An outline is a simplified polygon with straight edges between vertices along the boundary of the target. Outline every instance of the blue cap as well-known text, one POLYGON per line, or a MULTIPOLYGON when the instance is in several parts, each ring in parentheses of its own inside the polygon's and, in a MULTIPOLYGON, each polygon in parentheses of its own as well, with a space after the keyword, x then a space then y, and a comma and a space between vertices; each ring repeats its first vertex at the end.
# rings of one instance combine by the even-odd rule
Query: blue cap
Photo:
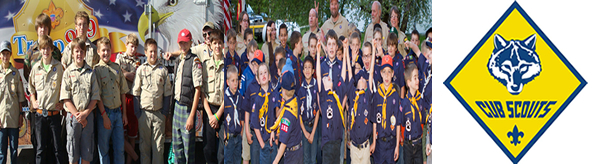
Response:
POLYGON ((282 75, 281 82, 281 86, 283 89, 290 90, 294 90, 295 88, 295 80, 294 75, 292 71, 287 71, 282 75))
POLYGON ((292 74, 292 78, 294 75, 294 70, 293 72, 292 62, 290 58, 289 57, 286 61, 285 65, 283 66, 282 71, 281 70, 282 75, 286 73, 287 72, 291 72, 292 74))
POLYGON ((428 41, 426 41, 426 45, 430 48, 432 48, 432 42, 428 41))

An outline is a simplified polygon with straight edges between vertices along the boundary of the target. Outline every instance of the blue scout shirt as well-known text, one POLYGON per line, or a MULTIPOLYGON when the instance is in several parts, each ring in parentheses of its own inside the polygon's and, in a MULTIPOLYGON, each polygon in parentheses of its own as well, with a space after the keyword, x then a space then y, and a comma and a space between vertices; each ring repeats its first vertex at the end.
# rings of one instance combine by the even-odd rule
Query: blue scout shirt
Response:
POLYGON ((246 112, 241 109, 241 102, 242 104, 244 98, 239 94, 239 92, 232 93, 229 87, 225 90, 224 111, 223 115, 225 119, 224 125, 225 123, 225 129, 226 133, 239 134, 242 130, 242 125, 240 121, 244 120, 245 113, 243 112, 246 112))
POLYGON ((431 66, 429 62, 424 56, 425 55, 421 54, 418 61, 419 83, 419 91, 421 92, 423 101, 422 103, 423 107, 427 110, 430 109, 432 102, 432 85, 431 66))
POLYGON ((233 54, 230 54, 230 52, 227 52, 225 60, 225 72, 227 72, 227 68, 231 65, 235 66, 238 70, 239 73, 240 69, 239 65, 240 59, 236 52, 234 50, 233 54))
MULTIPOLYGON (((252 108, 251 108, 255 98, 258 94, 260 89, 260 86, 256 80, 257 79, 251 79, 251 83, 249 84, 247 88, 249 88, 244 92, 246 92, 243 96, 244 98, 242 103, 243 108, 242 109, 246 112, 252 113, 250 112, 252 112, 252 108)), ((242 93, 241 91, 240 94, 242 93)))
POLYGON ((361 49, 360 48, 357 56, 357 58, 352 58, 352 51, 353 51, 350 47, 349 49, 350 59, 354 61, 354 62, 358 62, 361 61, 362 63, 362 54, 363 54, 361 49))
POLYGON ((242 53, 241 57, 240 55, 240 59, 238 63, 239 63, 239 68, 240 74, 241 76, 242 71, 246 69, 248 67, 249 63, 248 57, 247 54, 248 50, 246 49, 244 53, 242 53))
POLYGON ((300 120, 297 115, 298 109, 297 99, 294 95, 294 97, 286 101, 284 107, 283 111, 283 116, 280 121, 279 130, 279 141, 287 145, 288 148, 299 144, 302 140, 302 135, 302 131, 300 127, 300 120))
POLYGON ((239 92, 243 95, 241 96, 245 96, 246 90, 248 87, 252 82, 253 81, 255 81, 255 76, 250 67, 247 67, 243 72, 242 76, 241 77, 240 89, 239 92))
MULTIPOLYGON (((368 85, 369 83, 369 72, 364 68, 363 68, 354 76, 353 77, 353 81, 354 85, 356 85, 360 79, 360 77, 363 77, 367 82, 368 85)), ((383 82, 380 72, 380 66, 375 64, 373 74, 374 72, 373 78, 375 82, 374 84, 377 86, 381 83, 383 82)))
POLYGON ((393 69, 394 71, 393 82, 399 86, 399 87, 403 87, 405 86, 404 69, 405 71, 402 59, 402 55, 400 53, 396 53, 393 59, 393 69))
POLYGON ((316 116, 316 115, 319 110, 317 106, 317 87, 316 79, 312 78, 310 82, 306 82, 306 80, 303 80, 302 84, 298 91, 296 95, 299 97, 300 107, 300 111, 302 119, 304 123, 312 122, 316 116))
POLYGON ((262 139, 266 142, 270 137, 271 131, 267 128, 271 127, 274 123, 276 119, 275 112, 277 106, 278 108, 278 93, 274 93, 271 89, 267 89, 270 91, 265 91, 261 88, 260 91, 256 97, 252 106, 251 123, 251 128, 255 129, 259 129, 262 139))
POLYGON ((402 109, 403 120, 400 124, 405 127, 404 139, 413 140, 419 138, 422 134, 422 129, 421 124, 423 124, 426 114, 422 108, 420 96, 419 90, 414 96, 408 91, 407 96, 402 102, 402 109))
POLYGON ((374 114, 370 115, 372 120, 374 120, 377 125, 377 138, 391 137, 395 137, 396 135, 397 126, 402 122, 402 118, 400 114, 400 107, 401 101, 399 93, 399 87, 393 85, 393 84, 386 88, 383 83, 377 86, 377 91, 373 91, 373 102, 372 107, 374 110, 374 114))
POLYGON ((332 90, 326 91, 324 89, 319 93, 320 98, 321 118, 322 125, 321 130, 322 128, 321 149, 326 142, 337 140, 341 140, 344 132, 345 122, 343 115, 342 106, 342 100, 344 93, 344 86, 333 84, 332 90))
POLYGON ((370 116, 374 114, 371 105, 372 97, 372 93, 367 90, 357 90, 355 86, 348 83, 348 88, 346 94, 349 101, 351 118, 350 125, 350 138, 355 144, 359 144, 363 143, 369 139, 372 135, 372 123, 376 120, 372 120, 370 116))
MULTIPOLYGON (((325 58, 325 59, 321 64, 321 77, 323 77, 327 76, 331 77, 334 88, 337 85, 341 84, 343 82, 340 82, 341 76, 342 63, 340 60, 336 59, 335 58, 332 62, 329 58, 325 58), (332 74, 331 76, 329 75, 332 74)), ((368 75, 367 78, 368 80, 368 75)), ((340 95, 342 94, 337 94, 340 95)))
MULTIPOLYGON (((294 71, 295 81, 296 79, 296 84, 300 84, 303 79, 304 79, 302 71, 303 67, 301 64, 302 62, 295 56, 291 53, 288 53, 287 56, 292 62, 292 64, 291 64, 294 71)), ((299 88, 300 87, 296 87, 295 91, 297 92, 299 88)))

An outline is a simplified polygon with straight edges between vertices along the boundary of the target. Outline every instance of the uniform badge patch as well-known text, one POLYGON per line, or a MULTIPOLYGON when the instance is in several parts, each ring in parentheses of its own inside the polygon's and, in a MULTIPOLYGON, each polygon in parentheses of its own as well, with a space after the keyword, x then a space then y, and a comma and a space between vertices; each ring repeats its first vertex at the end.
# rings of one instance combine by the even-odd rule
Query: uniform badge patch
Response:
POLYGON ((365 118, 366 117, 368 116, 368 112, 367 109, 365 109, 363 115, 364 113, 365 118))
POLYGON ((229 126, 231 119, 230 114, 228 114, 226 118, 227 124, 229 126))
POLYGON ((377 113, 377 119, 376 120, 378 124, 380 124, 382 120, 381 115, 382 117, 381 113, 377 113))
POLYGON ((390 124, 391 122, 392 127, 396 125, 396 120, 395 116, 392 115, 390 119, 390 124))
POLYGON ((333 117, 333 110, 330 105, 327 110, 327 117, 328 119, 332 119, 333 117))
POLYGON ((56 72, 56 67, 55 68, 54 66, 53 71, 56 72))
POLYGON ((281 123, 280 127, 281 131, 285 132, 286 134, 288 131, 288 129, 290 125, 290 121, 286 118, 284 118, 281 120, 281 123))
POLYGON ((13 77, 15 74, 16 76, 16 72, 12 72, 13 77))
POLYGON ((565 57, 517 2, 513 3, 453 72, 444 82, 446 86, 513 163, 518 163, 584 87, 587 83, 565 57), (477 79, 477 83, 482 85, 472 86, 472 79, 477 79), (560 79, 560 87, 555 87, 556 79, 560 79), (546 94, 551 86, 553 94, 546 94))

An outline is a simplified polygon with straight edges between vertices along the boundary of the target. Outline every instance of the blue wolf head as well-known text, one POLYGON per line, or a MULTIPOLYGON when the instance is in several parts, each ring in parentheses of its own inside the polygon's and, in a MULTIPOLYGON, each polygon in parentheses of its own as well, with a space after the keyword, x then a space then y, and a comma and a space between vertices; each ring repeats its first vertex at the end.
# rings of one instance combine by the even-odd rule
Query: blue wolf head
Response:
POLYGON ((541 73, 541 66, 539 57, 535 51, 536 37, 536 33, 523 40, 514 40, 506 41, 503 37, 498 34, 494 34, 494 45, 495 47, 488 63, 488 69, 491 75, 502 84, 505 85, 509 93, 516 95, 521 93, 524 85, 531 81, 541 73))

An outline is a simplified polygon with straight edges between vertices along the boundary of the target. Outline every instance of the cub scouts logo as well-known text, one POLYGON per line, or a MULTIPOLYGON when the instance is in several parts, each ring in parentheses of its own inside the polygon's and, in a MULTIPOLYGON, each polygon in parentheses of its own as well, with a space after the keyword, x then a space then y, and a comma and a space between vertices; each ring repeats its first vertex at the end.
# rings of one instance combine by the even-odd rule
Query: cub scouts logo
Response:
POLYGON ((491 29, 461 63, 444 83, 494 141, 513 163, 519 162, 522 158, 587 83, 550 40, 524 11, 517 2, 514 2, 491 29), (561 87, 556 87, 559 81, 561 87))

